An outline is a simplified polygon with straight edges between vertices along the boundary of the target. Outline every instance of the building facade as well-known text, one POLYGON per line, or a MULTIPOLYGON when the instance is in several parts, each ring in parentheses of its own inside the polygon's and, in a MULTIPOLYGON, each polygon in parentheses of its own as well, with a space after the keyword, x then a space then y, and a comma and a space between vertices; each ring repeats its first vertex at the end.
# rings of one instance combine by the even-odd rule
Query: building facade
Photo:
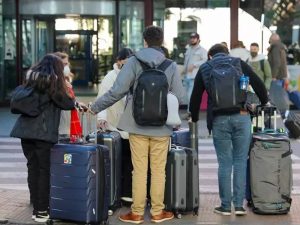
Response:
POLYGON ((11 92, 17 85, 21 83, 24 75, 30 66, 35 63, 48 52, 63 51, 70 55, 71 69, 75 76, 74 85, 88 86, 94 83, 98 83, 111 67, 114 61, 114 57, 119 49, 123 47, 129 47, 135 51, 143 47, 142 33, 146 25, 152 24, 162 26, 165 32, 165 45, 171 56, 178 64, 182 64, 184 51, 188 41, 188 37, 191 32, 199 32, 201 39, 201 44, 208 48, 214 43, 223 41, 227 42, 229 46, 234 44, 239 39, 260 42, 266 51, 270 27, 277 30, 287 45, 299 43, 299 11, 295 10, 300 5, 294 0, 178 0, 0 0, 0 29, 4 32, 0 32, 0 84, 0 104, 7 102, 10 98, 11 92), (257 26, 250 28, 249 23, 250 19, 257 26), (249 29, 254 29, 253 36, 249 37, 249 29))

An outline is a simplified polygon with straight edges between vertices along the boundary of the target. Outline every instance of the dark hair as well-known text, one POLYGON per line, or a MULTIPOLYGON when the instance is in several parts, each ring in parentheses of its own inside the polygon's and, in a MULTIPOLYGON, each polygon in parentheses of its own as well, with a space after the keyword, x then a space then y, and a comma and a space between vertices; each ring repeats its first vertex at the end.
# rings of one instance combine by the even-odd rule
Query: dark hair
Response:
POLYGON ((62 59, 69 58, 69 55, 67 53, 61 52, 54 52, 53 54, 57 56, 62 59))
POLYGON ((167 48, 163 46, 161 46, 161 48, 166 58, 170 58, 170 56, 169 52, 167 48))
POLYGON ((213 56, 218 53, 222 53, 229 54, 228 48, 222 44, 217 44, 213 45, 210 49, 209 48, 208 55, 213 56))
POLYGON ((253 44, 252 42, 250 46, 254 46, 259 47, 258 43, 254 42, 253 44))
POLYGON ((67 89, 65 80, 63 72, 64 67, 61 59, 57 56, 53 54, 47 54, 35 65, 30 68, 29 72, 29 76, 26 81, 26 85, 34 86, 36 90, 42 93, 48 92, 51 96, 57 94, 61 96, 65 95, 67 93, 67 89))
POLYGON ((143 37, 146 42, 149 48, 150 47, 160 47, 162 45, 164 37, 164 33, 161 27, 155 26, 148 26, 143 33, 143 37))
POLYGON ((133 51, 129 48, 125 48, 121 49, 118 53, 117 58, 117 60, 123 60, 130 57, 133 53, 133 51))

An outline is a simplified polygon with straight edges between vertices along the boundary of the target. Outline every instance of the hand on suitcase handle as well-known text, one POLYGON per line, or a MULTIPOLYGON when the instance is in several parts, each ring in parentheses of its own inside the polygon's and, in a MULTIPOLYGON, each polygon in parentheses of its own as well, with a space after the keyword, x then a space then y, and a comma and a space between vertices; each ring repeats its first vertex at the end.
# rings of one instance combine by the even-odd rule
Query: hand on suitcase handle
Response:
POLYGON ((97 121, 97 128, 101 130, 102 131, 106 131, 108 128, 108 122, 105 120, 101 119, 97 121))

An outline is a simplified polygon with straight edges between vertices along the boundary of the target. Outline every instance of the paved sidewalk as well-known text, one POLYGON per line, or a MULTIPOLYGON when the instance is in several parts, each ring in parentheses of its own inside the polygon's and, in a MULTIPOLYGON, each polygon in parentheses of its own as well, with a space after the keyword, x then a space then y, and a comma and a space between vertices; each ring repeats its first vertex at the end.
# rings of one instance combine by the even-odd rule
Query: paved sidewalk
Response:
MULTIPOLYGON (((300 195, 293 196, 293 203, 290 214, 277 216, 268 216, 254 215, 247 207, 248 215, 242 217, 238 217, 233 215, 229 216, 223 216, 213 213, 213 207, 219 204, 219 199, 217 194, 210 194, 200 193, 200 207, 198 216, 189 215, 185 215, 180 219, 175 219, 162 223, 165 225, 300 225, 300 195)), ((0 224, 21 224, 34 225, 39 224, 31 220, 32 207, 29 204, 29 195, 27 191, 0 190, 0 224)), ((128 212, 129 208, 123 208, 115 212, 114 215, 109 218, 110 225, 123 225, 127 224, 118 220, 118 216, 122 213, 128 212)), ((144 225, 151 224, 149 210, 147 210, 144 225)), ((62 222, 57 222, 58 225, 67 225, 76 224, 78 223, 62 222)))

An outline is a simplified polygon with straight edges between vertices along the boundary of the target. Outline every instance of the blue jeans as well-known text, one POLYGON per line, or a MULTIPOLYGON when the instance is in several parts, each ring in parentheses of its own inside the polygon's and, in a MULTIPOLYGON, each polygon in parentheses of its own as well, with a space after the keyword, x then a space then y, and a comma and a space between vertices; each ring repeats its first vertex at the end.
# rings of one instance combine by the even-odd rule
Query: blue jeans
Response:
POLYGON ((234 114, 232 115, 223 115, 214 117, 212 133, 213 133, 213 140, 216 151, 219 166, 218 171, 219 193, 221 201, 221 206, 226 209, 231 209, 231 203, 232 201, 235 207, 242 207, 245 194, 246 173, 248 152, 249 151, 251 136, 251 121, 249 115, 234 114), (233 195, 231 188, 231 179, 232 169, 233 171, 233 195))
POLYGON ((194 78, 190 78, 186 77, 183 82, 184 82, 184 86, 186 90, 187 101, 188 105, 187 104, 188 108, 187 107, 188 111, 189 113, 189 104, 190 100, 194 85, 194 78))

